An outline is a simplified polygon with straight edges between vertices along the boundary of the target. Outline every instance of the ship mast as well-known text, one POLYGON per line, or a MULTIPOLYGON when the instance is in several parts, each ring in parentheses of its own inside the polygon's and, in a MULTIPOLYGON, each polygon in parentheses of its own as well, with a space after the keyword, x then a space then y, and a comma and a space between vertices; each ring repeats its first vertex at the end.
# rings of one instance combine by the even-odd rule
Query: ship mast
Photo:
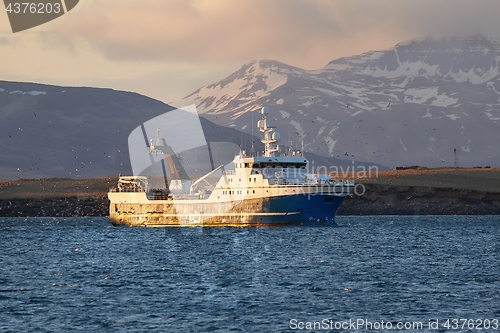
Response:
POLYGON ((262 119, 257 122, 257 126, 264 135, 261 141, 265 145, 264 157, 273 157, 275 152, 279 151, 279 146, 273 144, 280 139, 279 133, 274 131, 274 126, 272 126, 268 123, 267 116, 269 113, 269 107, 264 107, 261 109, 262 119))

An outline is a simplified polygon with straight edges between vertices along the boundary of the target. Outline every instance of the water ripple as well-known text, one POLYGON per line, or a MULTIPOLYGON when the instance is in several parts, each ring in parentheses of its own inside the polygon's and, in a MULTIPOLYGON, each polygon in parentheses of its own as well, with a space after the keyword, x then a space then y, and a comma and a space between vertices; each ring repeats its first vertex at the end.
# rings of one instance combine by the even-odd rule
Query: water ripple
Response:
POLYGON ((307 321, 330 319, 339 321, 360 318, 389 321, 427 321, 434 318, 500 318, 500 282, 499 261, 500 235, 497 216, 441 216, 427 217, 368 216, 364 217, 338 217, 339 228, 208 228, 166 229, 112 228, 107 218, 1 218, 0 226, 0 331, 112 331, 255 332, 288 331, 291 318, 307 321))

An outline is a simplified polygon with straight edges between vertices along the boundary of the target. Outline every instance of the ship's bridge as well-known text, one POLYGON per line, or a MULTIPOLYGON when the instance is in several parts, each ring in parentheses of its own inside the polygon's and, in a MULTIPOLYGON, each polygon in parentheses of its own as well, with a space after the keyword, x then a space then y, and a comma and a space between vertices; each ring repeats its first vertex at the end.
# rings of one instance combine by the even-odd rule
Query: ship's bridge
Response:
POLYGON ((234 161, 234 171, 228 171, 227 174, 243 175, 247 176, 254 175, 258 177, 254 180, 265 179, 274 180, 273 183, 279 184, 280 180, 290 182, 290 184, 298 184, 305 179, 307 161, 305 158, 296 156, 250 157, 245 157, 237 156, 234 161))
POLYGON ((305 169, 307 164, 307 160, 303 157, 291 156, 282 156, 276 157, 254 157, 236 158, 234 161, 235 168, 259 169, 264 168, 280 168, 285 169, 290 168, 305 169))

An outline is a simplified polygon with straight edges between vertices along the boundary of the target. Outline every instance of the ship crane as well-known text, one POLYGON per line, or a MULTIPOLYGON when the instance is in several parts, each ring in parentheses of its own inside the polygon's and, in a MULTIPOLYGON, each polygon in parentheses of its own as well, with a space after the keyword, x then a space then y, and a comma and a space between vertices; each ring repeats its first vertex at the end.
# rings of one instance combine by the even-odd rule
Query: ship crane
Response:
POLYGON ((161 138, 159 129, 157 129, 156 136, 156 145, 152 145, 152 139, 150 142, 149 153, 155 153, 159 152, 164 154, 167 165, 170 175, 170 182, 168 185, 168 189, 171 191, 180 191, 182 192, 188 190, 191 183, 190 177, 189 176, 180 162, 179 158, 171 147, 166 143, 165 139, 161 138))
MULTIPOLYGON (((219 166, 205 175, 201 177, 198 179, 193 183, 192 184, 190 188, 190 193, 193 193, 194 191, 195 186, 199 183, 204 180, 211 175, 220 169, 224 167, 223 163, 222 165, 219 166)), ((211 185, 213 184, 208 184, 211 185)))

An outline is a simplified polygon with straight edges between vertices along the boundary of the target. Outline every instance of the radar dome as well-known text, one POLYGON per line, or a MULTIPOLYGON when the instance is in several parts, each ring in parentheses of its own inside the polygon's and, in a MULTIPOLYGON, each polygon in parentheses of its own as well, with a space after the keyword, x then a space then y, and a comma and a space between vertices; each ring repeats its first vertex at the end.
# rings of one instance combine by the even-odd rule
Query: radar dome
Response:
POLYGON ((267 107, 262 107, 261 111, 261 115, 262 114, 266 115, 269 114, 269 108, 267 107))
POLYGON ((278 132, 274 132, 272 135, 272 139, 275 140, 279 140, 280 138, 280 134, 278 132))

